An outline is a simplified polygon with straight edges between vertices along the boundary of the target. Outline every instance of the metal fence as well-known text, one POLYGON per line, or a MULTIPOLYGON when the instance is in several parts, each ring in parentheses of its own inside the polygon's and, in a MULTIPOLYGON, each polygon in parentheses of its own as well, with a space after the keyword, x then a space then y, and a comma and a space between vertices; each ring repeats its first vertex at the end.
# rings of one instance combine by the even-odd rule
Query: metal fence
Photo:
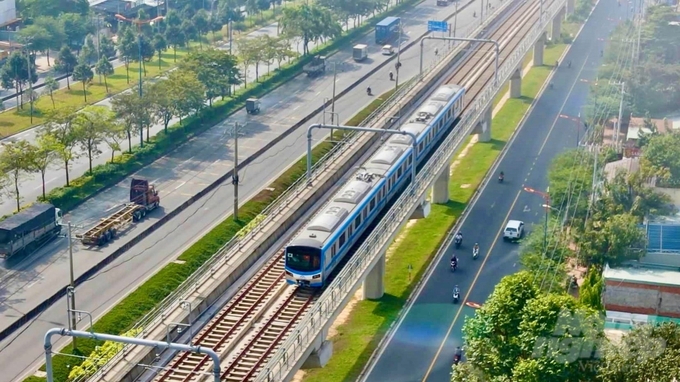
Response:
POLYGON ((419 173, 415 182, 410 185, 341 271, 314 306, 305 316, 258 375, 257 382, 283 380, 321 333, 347 296, 356 286, 385 246, 390 244, 390 239, 402 226, 405 221, 420 202, 434 180, 448 164, 451 156, 471 132, 504 84, 522 62, 525 56, 544 32, 548 24, 565 5, 565 1, 559 1, 546 9, 543 17, 526 36, 499 70, 499 82, 488 85, 475 100, 468 112, 464 115, 458 126, 446 139, 419 173))
MULTIPOLYGON (((272 221, 284 212, 290 204, 297 200, 302 193, 307 189, 307 180, 303 177, 296 181, 260 213, 265 217, 254 227, 245 227, 244 230, 251 229, 247 232, 240 232, 220 249, 174 291, 135 324, 132 329, 142 329, 138 337, 146 337, 149 332, 161 324, 168 311, 177 308, 178 301, 185 300, 200 287, 203 282, 207 281, 218 268, 227 264, 239 251, 242 247, 248 243, 272 221)), ((362 121, 358 126, 369 126, 384 118, 391 109, 408 97, 410 92, 420 83, 417 75, 402 84, 385 102, 362 121)), ((358 141, 363 133, 347 133, 334 147, 315 163, 312 169, 312 176, 313 182, 322 176, 328 167, 335 162, 358 141)), ((127 345, 115 355, 91 378, 96 379, 111 367, 124 359, 125 355, 133 349, 135 345, 127 345)), ((424 74, 431 72, 441 61, 431 62, 424 74)), ((459 48, 454 46, 449 50, 454 50, 456 55, 459 48)), ((441 54, 442 60, 446 59, 448 54, 441 54)), ((473 34, 476 29, 469 28, 473 34)))

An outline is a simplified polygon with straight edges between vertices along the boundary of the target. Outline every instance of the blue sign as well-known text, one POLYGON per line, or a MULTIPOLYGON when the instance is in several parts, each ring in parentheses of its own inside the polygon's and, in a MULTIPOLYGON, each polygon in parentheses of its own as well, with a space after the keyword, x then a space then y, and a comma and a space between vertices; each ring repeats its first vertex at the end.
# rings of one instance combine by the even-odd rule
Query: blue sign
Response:
POLYGON ((428 24, 428 31, 431 32, 447 32, 448 30, 448 23, 445 21, 441 21, 429 20, 427 26, 428 24))

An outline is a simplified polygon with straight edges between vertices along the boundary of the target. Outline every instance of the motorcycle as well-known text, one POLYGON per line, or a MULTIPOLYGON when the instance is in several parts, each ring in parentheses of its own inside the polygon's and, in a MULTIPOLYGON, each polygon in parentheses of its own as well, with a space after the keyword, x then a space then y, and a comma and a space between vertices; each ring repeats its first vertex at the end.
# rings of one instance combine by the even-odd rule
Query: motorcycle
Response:
POLYGON ((367 89, 367 95, 370 96, 372 95, 372 92, 370 87, 368 88, 367 89))
POLYGON ((459 249, 462 244, 462 239, 463 241, 462 235, 458 234, 455 238, 454 240, 455 248, 458 249, 459 249))
POLYGON ((500 174, 502 175, 499 175, 498 180, 499 183, 503 183, 504 179, 504 175, 500 174))
POLYGON ((456 286, 453 291, 453 303, 456 304, 458 303, 460 296, 460 292, 458 288, 456 286))
POLYGON ((390 81, 393 81, 394 80, 394 76, 392 72, 391 73, 390 71, 389 76, 390 81))
POLYGON ((477 258, 479 253, 479 249, 478 248, 474 248, 473 251, 473 259, 476 259, 477 258))
POLYGON ((450 264, 451 271, 454 272, 456 271, 457 267, 457 262, 452 261, 450 264))

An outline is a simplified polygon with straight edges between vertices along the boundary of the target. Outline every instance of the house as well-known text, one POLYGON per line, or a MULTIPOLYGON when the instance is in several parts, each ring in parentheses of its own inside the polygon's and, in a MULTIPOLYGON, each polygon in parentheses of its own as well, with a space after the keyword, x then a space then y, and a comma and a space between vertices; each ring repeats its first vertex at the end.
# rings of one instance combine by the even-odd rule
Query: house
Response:
POLYGON ((17 17, 16 0, 0 0, 0 29, 10 26, 20 21, 17 17))
POLYGON ((628 321, 632 323, 655 322, 671 319, 680 321, 680 216, 658 218, 644 223, 641 228, 645 230, 647 239, 646 249, 646 255, 637 262, 631 265, 612 268, 607 265, 603 273, 605 288, 603 295, 603 302, 606 312, 607 322, 620 324, 628 321))

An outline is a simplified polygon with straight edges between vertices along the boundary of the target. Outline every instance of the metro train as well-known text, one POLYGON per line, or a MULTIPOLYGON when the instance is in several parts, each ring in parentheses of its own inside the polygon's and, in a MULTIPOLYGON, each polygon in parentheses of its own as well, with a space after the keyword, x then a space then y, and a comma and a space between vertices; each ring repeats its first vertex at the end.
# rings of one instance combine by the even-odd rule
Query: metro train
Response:
POLYGON ((465 92, 464 87, 456 85, 443 85, 437 89, 417 111, 398 130, 413 133, 417 138, 417 147, 416 164, 412 163, 412 138, 408 135, 393 135, 361 166, 357 172, 322 208, 285 247, 285 274, 287 283, 303 287, 322 288, 329 276, 375 219, 406 186, 411 176, 411 166, 420 164, 459 117, 462 111, 465 92))

